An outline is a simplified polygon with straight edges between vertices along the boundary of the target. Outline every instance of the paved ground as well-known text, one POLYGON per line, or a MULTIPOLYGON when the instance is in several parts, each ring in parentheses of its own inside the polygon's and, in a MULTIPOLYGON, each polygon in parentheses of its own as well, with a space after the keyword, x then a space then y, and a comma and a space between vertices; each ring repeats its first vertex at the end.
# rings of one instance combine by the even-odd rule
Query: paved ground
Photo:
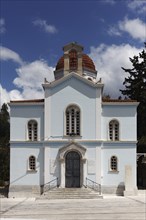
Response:
POLYGON ((60 220, 112 220, 146 220, 146 195, 139 195, 141 196, 126 197, 106 196, 102 199, 86 200, 81 200, 77 199, 71 200, 43 200, 31 198, 27 199, 26 198, 16 199, 11 199, 1 198, 0 201, 1 202, 0 213, 1 220, 27 219, 28 220, 33 219, 37 219, 60 220))

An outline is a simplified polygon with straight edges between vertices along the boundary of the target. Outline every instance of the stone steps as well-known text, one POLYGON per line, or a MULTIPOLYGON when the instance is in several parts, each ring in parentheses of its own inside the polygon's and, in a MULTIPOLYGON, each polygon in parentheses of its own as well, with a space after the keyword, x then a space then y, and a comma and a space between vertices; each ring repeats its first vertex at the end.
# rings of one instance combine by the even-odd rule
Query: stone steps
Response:
POLYGON ((146 189, 142 189, 140 190, 139 188, 138 193, 138 195, 145 194, 146 196, 146 189))
POLYGON ((43 199, 95 199, 102 198, 102 197, 99 193, 88 188, 54 188, 54 189, 47 191, 42 194, 40 198, 43 199))

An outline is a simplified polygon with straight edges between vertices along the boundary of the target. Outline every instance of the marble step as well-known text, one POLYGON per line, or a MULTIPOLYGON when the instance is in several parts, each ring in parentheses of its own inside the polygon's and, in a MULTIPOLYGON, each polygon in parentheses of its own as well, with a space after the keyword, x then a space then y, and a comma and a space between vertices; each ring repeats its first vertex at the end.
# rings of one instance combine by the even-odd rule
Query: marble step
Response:
POLYGON ((51 190, 50 190, 43 193, 41 196, 42 200, 43 198, 48 199, 93 199, 102 198, 102 196, 97 192, 90 189, 84 188, 56 188, 51 190))

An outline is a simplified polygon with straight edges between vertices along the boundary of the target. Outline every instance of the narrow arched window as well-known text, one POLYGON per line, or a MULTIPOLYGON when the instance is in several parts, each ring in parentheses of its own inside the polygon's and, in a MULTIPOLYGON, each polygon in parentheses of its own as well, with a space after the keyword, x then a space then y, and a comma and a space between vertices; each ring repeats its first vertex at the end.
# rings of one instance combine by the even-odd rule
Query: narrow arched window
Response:
POLYGON ((78 64, 77 51, 75 50, 71 50, 69 53, 69 69, 72 70, 77 70, 78 64))
POLYGON ((116 156, 112 156, 110 160, 110 170, 113 171, 118 171, 118 160, 116 156))
POLYGON ((37 141, 38 137, 38 129, 37 122, 34 120, 30 120, 28 123, 28 139, 31 141, 37 141))
POLYGON ((29 170, 34 171, 36 170, 36 160, 35 156, 30 156, 29 159, 29 170))
POLYGON ((74 105, 70 106, 66 109, 66 135, 74 136, 76 135, 80 135, 80 111, 79 107, 78 107, 74 105))
POLYGON ((109 136, 110 140, 114 141, 118 141, 119 139, 119 122, 116 120, 112 120, 111 122, 110 120, 109 127, 109 136))

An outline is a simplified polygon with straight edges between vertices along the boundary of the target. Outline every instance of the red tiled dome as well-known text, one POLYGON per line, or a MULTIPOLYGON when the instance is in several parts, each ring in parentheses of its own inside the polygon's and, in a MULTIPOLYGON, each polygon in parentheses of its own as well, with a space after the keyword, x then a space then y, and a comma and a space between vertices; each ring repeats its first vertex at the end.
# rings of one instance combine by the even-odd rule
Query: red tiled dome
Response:
MULTIPOLYGON (((82 54, 82 63, 83 69, 88 69, 92 71, 96 71, 95 66, 92 60, 88 55, 84 54, 82 54)), ((62 56, 59 60, 56 66, 56 70, 58 70, 56 71, 64 69, 64 57, 62 56)))
POLYGON ((95 66, 92 60, 88 55, 84 54, 83 54, 82 58, 82 62, 83 68, 91 69, 92 70, 96 71, 95 66))

